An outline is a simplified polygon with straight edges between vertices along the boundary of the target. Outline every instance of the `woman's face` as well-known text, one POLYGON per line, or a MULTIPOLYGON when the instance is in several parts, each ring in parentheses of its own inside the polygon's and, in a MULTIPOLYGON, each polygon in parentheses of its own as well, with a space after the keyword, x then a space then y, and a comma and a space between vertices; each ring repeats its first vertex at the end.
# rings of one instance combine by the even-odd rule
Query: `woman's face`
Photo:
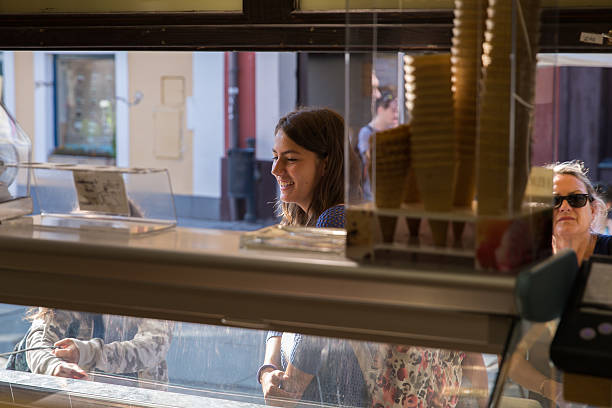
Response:
MULTIPOLYGON (((570 205, 567 200, 564 200, 559 208, 554 209, 553 216, 553 227, 554 235, 558 237, 565 238, 574 235, 588 232, 594 217, 594 210, 590 201, 587 200, 586 206, 575 208, 570 205)), ((563 174, 554 175, 553 184, 553 195, 566 196, 572 194, 587 194, 587 189, 583 182, 571 175, 563 174)))
POLYGON ((293 141, 280 129, 275 136, 273 151, 273 163, 271 173, 275 176, 280 188, 280 201, 287 203, 295 203, 306 212, 311 203, 314 189, 320 179, 323 172, 324 161, 321 161, 315 153, 300 146, 293 141))

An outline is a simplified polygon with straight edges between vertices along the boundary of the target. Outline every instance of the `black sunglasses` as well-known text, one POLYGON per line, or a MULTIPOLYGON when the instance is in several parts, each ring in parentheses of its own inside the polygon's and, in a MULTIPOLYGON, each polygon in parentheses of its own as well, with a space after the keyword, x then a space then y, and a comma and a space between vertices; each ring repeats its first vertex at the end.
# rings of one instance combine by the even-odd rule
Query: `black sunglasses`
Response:
POLYGON ((586 206, 587 200, 592 203, 593 199, 592 195, 586 194, 571 194, 566 196, 556 195, 553 196, 553 206, 555 209, 559 208, 562 204, 565 199, 571 207, 576 208, 580 208, 586 206))

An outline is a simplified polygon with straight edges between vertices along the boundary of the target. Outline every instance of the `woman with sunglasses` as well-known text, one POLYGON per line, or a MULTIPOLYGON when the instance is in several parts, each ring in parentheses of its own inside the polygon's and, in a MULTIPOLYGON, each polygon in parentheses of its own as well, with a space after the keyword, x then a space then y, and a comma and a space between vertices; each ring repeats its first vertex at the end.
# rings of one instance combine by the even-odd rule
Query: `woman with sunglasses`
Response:
MULTIPOLYGON (((596 234, 598 227, 606 218, 606 207, 603 201, 597 194, 587 175, 587 170, 580 160, 552 164, 547 167, 553 170, 553 231, 552 244, 554 253, 562 249, 570 248, 575 251, 579 264, 594 254, 609 255, 612 236, 596 234)), ((542 323, 534 323, 518 345, 517 350, 513 355, 509 374, 512 380, 531 391, 530 398, 540 401, 542 406, 550 405, 543 397, 551 401, 559 402, 562 392, 562 384, 550 369, 548 360, 538 360, 537 356, 545 353, 533 353, 534 358, 528 360, 527 356, 532 347, 550 343, 557 327, 556 321, 542 323)))
POLYGON ((557 163, 549 167, 554 171, 553 186, 554 209, 553 216, 553 251, 556 252, 561 249, 570 248, 576 252, 579 264, 594 254, 611 255, 612 236, 597 234, 599 225, 605 221, 606 215, 606 206, 602 199, 598 196, 592 184, 586 175, 588 170, 584 166, 582 162, 576 161, 557 163))

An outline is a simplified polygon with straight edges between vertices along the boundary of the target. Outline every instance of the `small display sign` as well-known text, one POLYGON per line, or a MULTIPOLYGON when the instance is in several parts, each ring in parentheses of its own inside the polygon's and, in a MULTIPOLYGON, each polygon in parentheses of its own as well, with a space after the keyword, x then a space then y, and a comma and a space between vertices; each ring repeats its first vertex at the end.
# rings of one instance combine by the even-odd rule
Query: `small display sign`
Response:
POLYGON ((580 41, 586 43, 601 45, 603 45, 604 41, 604 36, 605 35, 601 34, 582 32, 580 36, 580 41))
POLYGON ((73 176, 79 204, 79 210, 105 214, 129 216, 129 205, 123 178, 121 173, 117 172, 100 172, 85 170, 73 171, 73 176))

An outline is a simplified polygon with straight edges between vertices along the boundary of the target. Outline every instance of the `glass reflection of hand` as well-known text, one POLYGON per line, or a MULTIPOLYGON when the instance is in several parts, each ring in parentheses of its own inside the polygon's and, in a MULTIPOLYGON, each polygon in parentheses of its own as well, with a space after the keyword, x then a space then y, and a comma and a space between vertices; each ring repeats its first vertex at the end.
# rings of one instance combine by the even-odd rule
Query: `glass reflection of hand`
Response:
POLYGON ((73 340, 69 338, 64 339, 60 340, 53 345, 59 348, 53 350, 53 354, 57 357, 62 359, 67 362, 77 364, 79 361, 80 353, 78 348, 73 340))
POLYGON ((287 383, 288 378, 284 371, 278 370, 264 371, 261 376, 261 383, 266 405, 285 407, 289 407, 294 406, 299 397, 296 393, 290 392, 283 388, 283 382, 287 383))
POLYGON ((562 384, 552 379, 546 379, 539 385, 538 393, 544 396, 550 400, 557 402, 562 399, 562 384))
POLYGON ((88 374, 77 365, 72 363, 67 363, 63 362, 54 368, 52 375, 54 376, 68 378, 88 380, 89 378, 88 374))

